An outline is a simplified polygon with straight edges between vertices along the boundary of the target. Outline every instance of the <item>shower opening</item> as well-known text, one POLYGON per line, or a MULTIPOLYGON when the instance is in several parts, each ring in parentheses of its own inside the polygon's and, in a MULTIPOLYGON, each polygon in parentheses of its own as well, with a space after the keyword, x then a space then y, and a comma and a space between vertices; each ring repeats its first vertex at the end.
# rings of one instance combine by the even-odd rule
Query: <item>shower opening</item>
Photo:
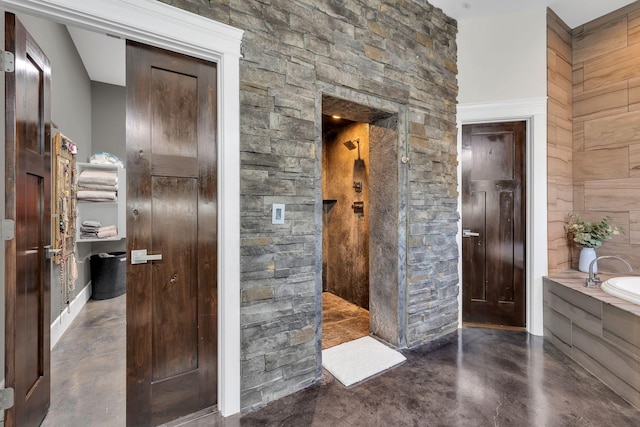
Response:
POLYGON ((369 334, 369 197, 370 192, 369 179, 369 124, 325 116, 323 123, 323 270, 322 274, 323 298, 323 348, 331 347, 369 334))
MULTIPOLYGON (((397 313, 397 309, 382 306, 395 303, 384 296, 384 287, 392 288, 397 281, 397 276, 389 277, 389 272, 381 272, 385 267, 378 262, 380 256, 387 257, 384 248, 397 246, 397 232, 387 233, 385 223, 397 230, 397 215, 388 199, 390 187, 397 198, 397 181, 384 180, 397 175, 397 120, 396 116, 332 97, 323 96, 322 145, 322 349, 328 348, 372 334, 393 342, 381 333, 380 322, 386 323, 386 313, 397 313)), ((391 255, 397 262, 397 253, 391 255)))

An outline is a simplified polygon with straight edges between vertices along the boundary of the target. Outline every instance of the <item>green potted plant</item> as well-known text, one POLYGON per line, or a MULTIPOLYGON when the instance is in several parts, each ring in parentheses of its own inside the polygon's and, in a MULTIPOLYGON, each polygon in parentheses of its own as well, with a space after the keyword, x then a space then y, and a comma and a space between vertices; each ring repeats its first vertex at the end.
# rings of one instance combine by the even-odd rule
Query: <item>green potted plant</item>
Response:
MULTIPOLYGON (((601 221, 597 222, 585 221, 576 213, 572 213, 567 216, 565 228, 571 239, 577 246, 582 248, 580 253, 579 266, 579 270, 583 272, 588 272, 589 266, 592 260, 596 258, 595 249, 601 247, 604 240, 611 239, 613 235, 617 235, 625 232, 621 227, 610 225, 611 217, 605 216, 601 221)), ((597 272, 597 266, 594 264, 594 272, 597 272)))

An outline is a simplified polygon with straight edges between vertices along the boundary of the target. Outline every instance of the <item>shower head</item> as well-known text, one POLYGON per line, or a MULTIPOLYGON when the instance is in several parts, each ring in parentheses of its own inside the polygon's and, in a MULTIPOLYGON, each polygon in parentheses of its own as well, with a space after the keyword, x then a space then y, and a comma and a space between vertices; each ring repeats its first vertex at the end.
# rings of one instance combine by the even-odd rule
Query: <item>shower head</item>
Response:
POLYGON ((344 142, 345 147, 350 151, 356 148, 356 144, 351 140, 344 142))

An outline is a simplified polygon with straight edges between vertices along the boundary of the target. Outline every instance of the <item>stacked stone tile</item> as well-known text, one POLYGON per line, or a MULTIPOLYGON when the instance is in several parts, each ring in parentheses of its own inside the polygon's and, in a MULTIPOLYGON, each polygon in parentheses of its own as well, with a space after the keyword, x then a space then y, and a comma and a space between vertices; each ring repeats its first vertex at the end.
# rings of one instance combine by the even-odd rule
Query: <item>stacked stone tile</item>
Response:
POLYGON ((455 38, 458 25, 425 1, 411 0, 218 0, 171 0, 165 2, 244 30, 241 70, 241 247, 242 407, 247 411, 312 384, 320 378, 319 277, 320 222, 316 206, 321 184, 319 170, 321 143, 317 106, 319 81, 407 106, 408 128, 399 130, 409 145, 406 187, 399 190, 407 199, 400 218, 406 218, 406 280, 404 286, 400 345, 414 347, 456 330, 458 310, 457 185, 456 113, 457 79, 455 38), (271 226, 271 203, 286 203, 286 225, 271 226))

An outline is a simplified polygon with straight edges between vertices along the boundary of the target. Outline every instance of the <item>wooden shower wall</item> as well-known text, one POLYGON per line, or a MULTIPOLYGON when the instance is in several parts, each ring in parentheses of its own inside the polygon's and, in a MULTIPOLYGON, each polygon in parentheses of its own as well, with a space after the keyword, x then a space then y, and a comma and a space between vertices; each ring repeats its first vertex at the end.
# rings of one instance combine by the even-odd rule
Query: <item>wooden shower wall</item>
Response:
POLYGON ((578 212, 587 220, 598 220, 607 214, 613 218, 613 223, 625 227, 626 233, 606 242, 598 251, 599 255, 620 255, 636 267, 640 267, 640 1, 570 31, 551 11, 548 16, 548 58, 549 130, 548 134, 549 194, 549 271, 553 273, 577 265, 577 251, 569 244, 563 231, 563 215, 570 211, 578 212), (566 90, 566 59, 568 45, 571 49, 571 93, 566 90), (567 136, 567 129, 572 136, 570 142, 567 136), (566 35, 571 35, 569 46, 566 35), (570 188, 566 180, 571 177, 570 188))
POLYGON ((569 28, 549 9, 547 17, 548 99, 547 137, 548 169, 548 226, 549 274, 571 268, 571 251, 564 228, 565 217, 573 210, 573 189, 572 166, 573 147, 572 130, 572 98, 571 37, 569 28))

